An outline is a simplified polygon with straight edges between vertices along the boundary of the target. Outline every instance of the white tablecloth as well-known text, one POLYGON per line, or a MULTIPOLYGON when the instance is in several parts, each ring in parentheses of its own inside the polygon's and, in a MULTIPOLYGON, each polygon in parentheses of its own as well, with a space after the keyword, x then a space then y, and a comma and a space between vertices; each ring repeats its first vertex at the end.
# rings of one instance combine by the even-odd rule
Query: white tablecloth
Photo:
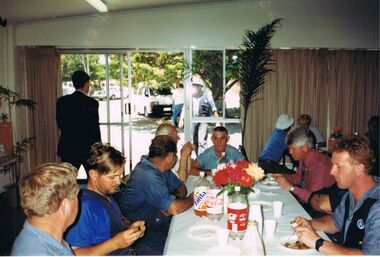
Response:
MULTIPOLYGON (((293 231, 291 227, 290 223, 295 217, 300 216, 310 219, 309 215, 297 201, 289 192, 282 189, 269 189, 264 185, 257 184, 255 187, 262 191, 256 198, 250 200, 265 201, 272 202, 276 200, 283 201, 284 205, 281 218, 273 218, 273 210, 271 207, 263 209, 263 219, 274 219, 278 222, 274 238, 267 238, 264 234, 263 238, 266 255, 292 255, 295 254, 280 245, 281 240, 285 240, 290 236, 293 231)), ((192 226, 202 224, 213 224, 223 228, 227 228, 226 213, 220 221, 211 221, 206 217, 200 218, 195 215, 193 208, 173 217, 171 223, 164 251, 164 255, 205 255, 208 249, 217 245, 216 241, 206 242, 195 241, 187 235, 188 229, 192 226)), ((189 192, 192 192, 197 177, 190 176, 186 183, 189 192)), ((229 239, 228 245, 241 246, 241 240, 235 240, 229 239)), ((299 252, 302 254, 318 255, 321 254, 314 250, 307 253, 299 252)), ((324 239, 328 239, 325 233, 319 233, 324 239)))

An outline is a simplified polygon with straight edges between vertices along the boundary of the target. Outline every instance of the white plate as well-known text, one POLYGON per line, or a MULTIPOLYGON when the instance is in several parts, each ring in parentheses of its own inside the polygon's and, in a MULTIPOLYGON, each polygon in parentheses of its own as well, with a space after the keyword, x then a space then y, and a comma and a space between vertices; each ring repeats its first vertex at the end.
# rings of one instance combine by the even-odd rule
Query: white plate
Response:
POLYGON ((241 248, 235 246, 231 246, 227 245, 225 246, 216 246, 209 249, 206 253, 206 255, 217 256, 239 256, 241 253, 241 248))
POLYGON ((190 227, 187 234, 188 236, 189 237, 194 240, 199 241, 205 242, 206 241, 216 241, 216 234, 219 227, 215 225, 201 224, 203 225, 197 225, 190 227))
POLYGON ((300 254, 304 255, 317 252, 316 251, 316 250, 312 248, 306 249, 292 249, 285 246, 285 243, 289 242, 293 242, 297 241, 297 237, 296 235, 292 235, 291 237, 287 236, 280 239, 280 244, 281 248, 290 253, 295 254, 300 254))
POLYGON ((268 201, 249 201, 249 204, 254 204, 261 205, 262 207, 262 211, 269 211, 272 207, 272 203, 268 201))
POLYGON ((271 181, 267 180, 269 181, 262 181, 261 180, 260 185, 262 188, 273 189, 279 189, 281 188, 276 181, 271 181))

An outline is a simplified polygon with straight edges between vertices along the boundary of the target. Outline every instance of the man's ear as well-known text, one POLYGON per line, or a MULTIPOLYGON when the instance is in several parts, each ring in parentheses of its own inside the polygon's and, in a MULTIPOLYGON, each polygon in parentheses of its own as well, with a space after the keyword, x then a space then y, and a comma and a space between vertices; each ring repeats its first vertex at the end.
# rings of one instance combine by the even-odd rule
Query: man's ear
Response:
POLYGON ((364 164, 360 163, 358 164, 356 164, 355 167, 355 174, 359 176, 365 175, 366 173, 366 169, 364 164))
POLYGON ((69 202, 67 201, 70 201, 66 198, 64 199, 63 200, 60 205, 60 210, 65 217, 66 215, 69 210, 69 202))
POLYGON ((90 177, 93 181, 95 178, 95 181, 98 176, 99 175, 98 172, 92 169, 90 169, 88 173, 89 179, 90 177))

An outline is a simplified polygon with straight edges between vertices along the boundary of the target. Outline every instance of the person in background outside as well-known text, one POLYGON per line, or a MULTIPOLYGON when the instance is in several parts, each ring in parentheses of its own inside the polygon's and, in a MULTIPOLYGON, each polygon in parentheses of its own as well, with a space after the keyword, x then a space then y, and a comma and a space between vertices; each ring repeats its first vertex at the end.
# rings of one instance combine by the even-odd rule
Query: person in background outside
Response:
POLYGON ((294 159, 300 161, 296 174, 292 175, 286 174, 272 174, 273 177, 283 189, 291 191, 303 205, 307 202, 311 194, 311 193, 324 187, 331 186, 335 181, 334 177, 330 173, 332 165, 331 160, 325 155, 314 149, 313 148, 312 140, 308 133, 307 129, 303 127, 299 127, 289 132, 286 140, 289 147, 289 153, 294 159))
POLYGON ((328 215, 310 220, 298 216, 295 220, 296 227, 295 232, 299 240, 308 246, 327 255, 378 255, 380 252, 380 218, 380 196, 379 177, 372 176, 372 171, 374 160, 373 151, 367 138, 363 136, 350 135, 337 144, 338 146, 333 153, 332 158, 333 165, 331 173, 336 179, 339 189, 348 189, 348 191, 343 197, 341 202, 332 215, 328 215), (340 232, 341 236, 337 243, 325 241, 315 231, 323 231, 331 234, 340 232))
POLYGON ((178 79, 176 82, 176 87, 172 94, 173 103, 172 108, 172 121, 175 126, 179 125, 178 124, 177 121, 177 117, 181 114, 184 103, 184 86, 178 79))
POLYGON ((279 171, 285 170, 287 174, 292 170, 286 171, 289 169, 279 164, 279 162, 282 157, 287 150, 288 147, 285 140, 288 133, 294 123, 294 119, 289 117, 287 114, 281 114, 278 118, 273 131, 266 144, 261 152, 259 156, 259 166, 263 168, 267 172, 274 172, 283 173, 279 171))
POLYGON ((222 153, 225 153, 225 157, 227 162, 231 161, 236 162, 240 160, 245 160, 245 158, 239 150, 232 146, 227 144, 230 138, 227 130, 224 126, 220 126, 214 128, 211 139, 213 144, 213 146, 209 148, 197 157, 195 161, 192 162, 190 174, 191 175, 199 176, 199 171, 205 171, 209 176, 211 173, 211 169, 216 169, 219 160, 222 156, 222 153))
POLYGON ((193 206, 193 192, 188 197, 186 186, 171 171, 176 162, 177 156, 177 149, 175 141, 169 136, 165 135, 155 137, 150 145, 148 156, 142 156, 140 161, 132 171, 129 179, 126 185, 122 190, 120 194, 119 203, 123 212, 131 221, 140 220, 144 220, 147 228, 145 236, 135 243, 135 248, 138 255, 163 255, 164 248, 172 216, 179 214, 187 210, 193 206))
POLYGON ((76 222, 68 231, 66 238, 74 250, 76 255, 135 255, 132 245, 135 241, 143 236, 145 231, 144 221, 136 221, 129 225, 127 221, 122 214, 118 205, 111 195, 116 192, 121 182, 120 178, 124 170, 125 159, 120 151, 107 144, 97 143, 92 146, 89 158, 85 166, 88 179, 87 188, 82 190, 80 198, 81 207, 79 216, 76 222))
MULTIPOLYGON (((192 117, 210 117, 211 115, 215 117, 219 117, 219 116, 212 94, 207 92, 207 89, 204 89, 205 83, 199 75, 192 75, 192 88, 193 92, 192 97, 192 117)), ((191 133, 193 138, 193 142, 195 146, 195 150, 196 156, 200 155, 207 147, 208 129, 208 124, 205 122, 195 122, 191 124, 191 133)), ((180 118, 178 127, 182 128, 184 124, 184 110, 182 110, 180 118)))
POLYGON ((73 84, 76 90, 74 93, 59 98, 56 103, 56 121, 61 133, 59 140, 57 153, 61 158, 62 162, 68 162, 77 168, 79 168, 81 164, 85 164, 90 152, 91 145, 101 140, 98 109, 99 105, 98 101, 88 96, 87 95, 90 89, 90 77, 85 71, 75 71, 72 76, 73 84))
POLYGON ((380 134, 379 127, 379 116, 373 116, 369 119, 368 124, 368 129, 369 131, 365 134, 369 139, 371 143, 371 145, 374 151, 374 155, 376 160, 374 167, 374 173, 372 173, 376 176, 380 176, 380 165, 379 161, 380 157, 379 144, 379 132, 380 134))
POLYGON ((322 147, 326 146, 326 143, 322 135, 318 129, 317 127, 311 125, 311 123, 312 119, 310 115, 306 114, 303 114, 298 117, 297 122, 298 126, 304 127, 308 129, 311 132, 309 133, 313 140, 313 146, 314 148, 317 144, 318 147, 322 147))
MULTIPOLYGON (((190 169, 191 165, 191 154, 195 147, 191 142, 186 142, 182 147, 180 153, 180 157, 177 161, 175 165, 171 170, 176 174, 181 181, 186 182, 190 169)), ((180 138, 177 131, 176 127, 172 124, 167 122, 162 124, 157 127, 156 131, 155 136, 166 135, 170 136, 177 145, 178 148, 178 142, 180 138)))
POLYGON ((70 247, 63 238, 64 231, 74 222, 78 212, 78 201, 77 197, 79 188, 76 182, 77 173, 77 169, 70 164, 66 163, 59 164, 55 163, 48 163, 37 166, 34 171, 22 178, 19 185, 21 206, 27 218, 25 222, 22 230, 17 237, 12 248, 11 255, 16 256, 35 255, 33 256, 52 255, 70 256, 74 255, 70 247))

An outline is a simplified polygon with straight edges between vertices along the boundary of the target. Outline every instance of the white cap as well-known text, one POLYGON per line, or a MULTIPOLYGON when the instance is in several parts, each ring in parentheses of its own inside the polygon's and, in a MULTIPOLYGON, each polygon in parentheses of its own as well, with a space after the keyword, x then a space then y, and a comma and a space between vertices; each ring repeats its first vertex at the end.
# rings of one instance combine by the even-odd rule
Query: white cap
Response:
POLYGON ((200 171, 199 173, 200 177, 204 177, 205 173, 204 171, 200 171))
POLYGON ((198 85, 203 87, 204 85, 205 87, 205 84, 203 80, 199 77, 195 76, 193 76, 192 79, 192 84, 194 85, 198 85))
POLYGON ((279 116, 275 126, 277 129, 281 129, 283 130, 289 128, 294 123, 294 119, 289 117, 287 114, 283 114, 279 116))
POLYGON ((237 193, 238 192, 240 191, 240 186, 235 186, 234 189, 237 193))

